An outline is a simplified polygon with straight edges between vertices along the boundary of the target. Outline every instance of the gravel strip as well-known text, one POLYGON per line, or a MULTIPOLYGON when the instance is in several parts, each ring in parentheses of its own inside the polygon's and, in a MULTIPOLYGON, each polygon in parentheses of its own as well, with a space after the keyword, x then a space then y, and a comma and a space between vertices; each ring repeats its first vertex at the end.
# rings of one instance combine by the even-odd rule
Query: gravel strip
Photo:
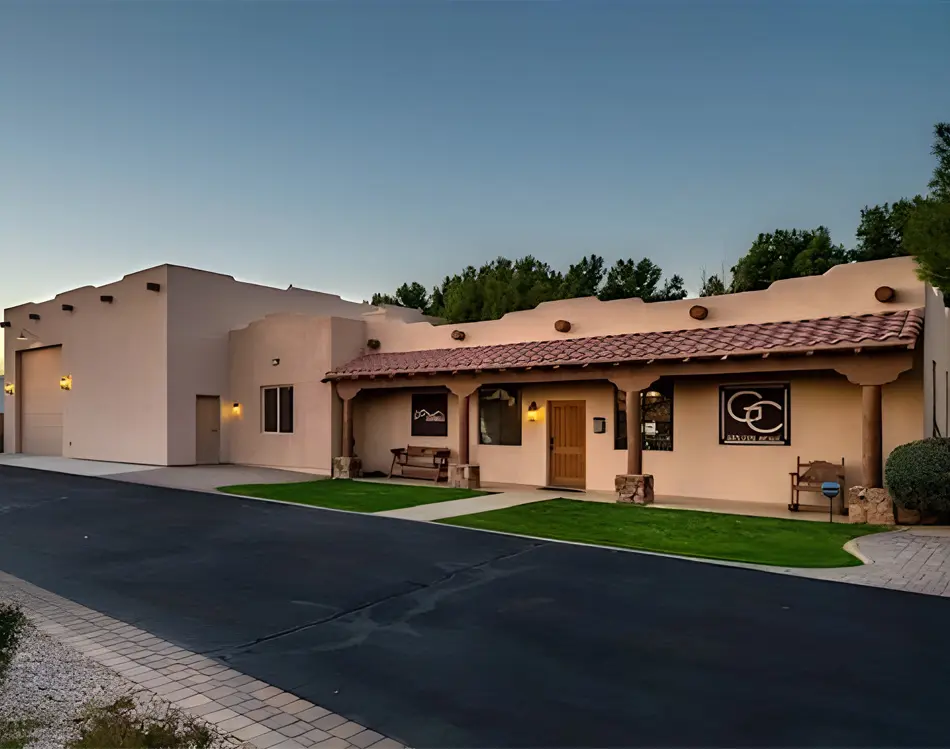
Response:
MULTIPOLYGON (((89 703, 110 704, 122 696, 132 695, 142 709, 162 713, 170 707, 169 703, 125 679, 118 674, 63 644, 29 624, 25 630, 5 681, 0 686, 0 721, 30 719, 40 722, 42 726, 33 732, 28 749, 61 749, 78 736, 78 724, 75 719, 89 703)), ((215 749, 233 749, 239 742, 219 735, 214 744, 215 749)), ((17 603, 15 595, 7 594, 3 603, 17 603)))

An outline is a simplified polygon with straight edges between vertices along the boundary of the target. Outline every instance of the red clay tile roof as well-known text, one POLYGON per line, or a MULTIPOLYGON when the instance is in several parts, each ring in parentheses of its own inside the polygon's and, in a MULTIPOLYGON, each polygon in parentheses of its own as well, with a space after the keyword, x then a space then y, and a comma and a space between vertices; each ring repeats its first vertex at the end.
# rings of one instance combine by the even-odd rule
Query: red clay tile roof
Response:
POLYGON ((384 376, 412 373, 470 371, 478 369, 516 368, 559 365, 570 366, 622 363, 691 357, 716 357, 770 352, 801 353, 861 345, 867 347, 913 347, 922 329, 923 309, 877 314, 675 331, 626 334, 493 345, 435 349, 406 352, 376 353, 362 356, 327 374, 326 378, 384 376))

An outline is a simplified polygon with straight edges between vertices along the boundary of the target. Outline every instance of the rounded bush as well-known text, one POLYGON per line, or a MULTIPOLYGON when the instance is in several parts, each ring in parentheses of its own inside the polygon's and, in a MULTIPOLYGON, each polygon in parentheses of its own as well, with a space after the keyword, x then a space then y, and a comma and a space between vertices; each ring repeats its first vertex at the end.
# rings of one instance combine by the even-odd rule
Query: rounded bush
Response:
POLYGON ((908 443, 897 447, 890 453, 885 466, 885 485, 890 495, 898 506, 906 509, 945 513, 950 511, 950 438, 933 438, 908 443))

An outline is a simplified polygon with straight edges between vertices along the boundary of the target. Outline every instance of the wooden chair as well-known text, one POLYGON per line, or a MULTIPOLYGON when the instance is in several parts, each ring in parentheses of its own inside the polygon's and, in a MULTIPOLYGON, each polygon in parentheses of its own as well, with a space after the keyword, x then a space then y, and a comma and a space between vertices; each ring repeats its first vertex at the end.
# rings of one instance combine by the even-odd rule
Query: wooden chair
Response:
POLYGON ((388 478, 392 478, 394 474, 402 477, 431 479, 435 482, 448 481, 448 465, 450 453, 449 448, 439 448, 416 446, 409 446, 402 448, 394 448, 390 450, 394 456, 388 478), (397 467, 399 472, 395 474, 397 467))
POLYGON ((787 508, 791 511, 807 510, 823 511, 827 509, 822 505, 800 503, 800 492, 806 492, 815 493, 824 498, 821 487, 823 482, 835 482, 839 484, 840 490, 839 496, 842 500, 842 515, 846 504, 844 500, 845 487, 845 463, 843 457, 840 464, 834 464, 827 461, 820 461, 802 462, 799 455, 797 459, 797 471, 790 472, 791 494, 791 501, 787 508))

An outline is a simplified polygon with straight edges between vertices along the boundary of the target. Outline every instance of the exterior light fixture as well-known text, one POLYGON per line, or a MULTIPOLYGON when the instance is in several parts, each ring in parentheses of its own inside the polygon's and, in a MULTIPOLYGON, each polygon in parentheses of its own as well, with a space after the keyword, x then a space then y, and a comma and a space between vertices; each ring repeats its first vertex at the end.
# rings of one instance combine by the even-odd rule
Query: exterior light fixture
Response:
POLYGON ((60 388, 67 391, 72 389, 72 379, 71 375, 65 375, 60 378, 60 388))
POLYGON ((16 340, 20 341, 24 341, 27 340, 27 335, 26 337, 25 331, 21 330, 19 334, 16 339, 16 340))
POLYGON ((278 366, 280 363, 280 359, 278 358, 273 358, 271 361, 272 366, 278 366))
POLYGON ((650 390, 645 393, 645 397, 651 398, 655 398, 662 397, 661 393, 655 390, 650 390))
POLYGON ((241 413, 241 404, 237 402, 234 402, 232 408, 232 413, 238 417, 241 413))
POLYGON ((527 414, 527 420, 533 422, 537 421, 538 415, 538 407, 535 401, 532 401, 528 407, 527 414))
POLYGON ((4 393, 11 396, 15 395, 15 383, 5 383, 4 388, 4 393))

